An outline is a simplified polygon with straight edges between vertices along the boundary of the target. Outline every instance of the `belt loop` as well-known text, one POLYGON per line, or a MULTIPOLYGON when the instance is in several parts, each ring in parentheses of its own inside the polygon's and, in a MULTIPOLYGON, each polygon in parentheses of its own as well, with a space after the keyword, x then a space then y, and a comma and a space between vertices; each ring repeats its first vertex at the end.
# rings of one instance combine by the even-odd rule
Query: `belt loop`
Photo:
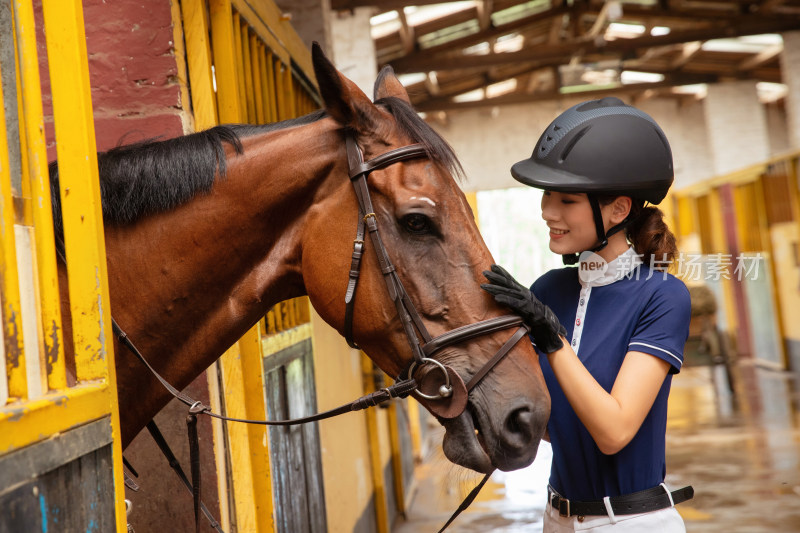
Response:
POLYGON ((675 506, 673 498, 671 493, 664 482, 660 484, 663 489, 664 489, 668 496, 671 505, 669 506, 673 507, 675 506))
POLYGON ((610 497, 606 496, 603 499, 604 506, 605 504, 606 511, 610 519, 612 525, 617 523, 617 521, 614 513, 612 507, 610 500, 610 497))

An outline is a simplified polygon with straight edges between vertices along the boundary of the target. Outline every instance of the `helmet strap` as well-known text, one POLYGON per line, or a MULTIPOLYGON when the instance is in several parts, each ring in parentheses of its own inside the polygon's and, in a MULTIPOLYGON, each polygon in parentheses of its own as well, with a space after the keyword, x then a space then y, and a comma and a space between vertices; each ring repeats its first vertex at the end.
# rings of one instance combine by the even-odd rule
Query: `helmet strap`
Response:
MULTIPOLYGON (((605 233, 599 202, 594 194, 588 193, 587 195, 591 206, 599 245, 588 251, 596 252, 605 247, 608 243, 607 237, 621 229, 622 224, 615 227, 607 234, 605 233)), ((579 253, 572 254, 562 254, 562 261, 566 266, 576 265, 579 261, 579 253)))
MULTIPOLYGON (((629 215, 629 216, 619 224, 611 228, 606 232, 604 226, 601 210, 596 195, 588 193, 587 195, 592 209, 596 232, 599 244, 587 251, 596 252, 608 245, 608 238, 626 228, 635 219, 629 215)), ((576 265, 579 261, 579 253, 572 254, 562 254, 562 261, 566 266, 576 265)))
POLYGON ((599 202, 595 194, 587 194, 592 210, 599 245, 591 249, 590 251, 595 252, 600 250, 608 244, 608 236, 620 230, 620 224, 614 228, 607 234, 605 231, 599 202))

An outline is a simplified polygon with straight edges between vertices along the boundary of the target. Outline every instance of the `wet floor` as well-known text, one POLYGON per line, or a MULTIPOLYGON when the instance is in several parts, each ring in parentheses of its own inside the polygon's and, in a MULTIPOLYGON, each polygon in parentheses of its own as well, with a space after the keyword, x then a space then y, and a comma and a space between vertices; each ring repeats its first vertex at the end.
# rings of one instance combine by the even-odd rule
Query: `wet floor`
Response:
MULTIPOLYGON (((677 506, 690 533, 733 532, 749 533, 772 532, 800 532, 800 374, 764 369, 745 360, 726 373, 723 366, 686 367, 673 379, 667 434, 667 485, 674 489, 691 484, 695 490, 695 498, 677 506), (730 391, 729 382, 734 382, 735 394, 730 391)), ((454 532, 541 532, 551 454, 549 444, 542 443, 537 458, 529 468, 510 473, 495 472, 473 504, 448 530, 454 532)), ((394 533, 436 532, 480 478, 450 464, 434 446, 426 459, 416 470, 417 487, 405 521, 400 520, 393 529, 394 533)), ((441 436, 432 437, 439 443, 441 436)))

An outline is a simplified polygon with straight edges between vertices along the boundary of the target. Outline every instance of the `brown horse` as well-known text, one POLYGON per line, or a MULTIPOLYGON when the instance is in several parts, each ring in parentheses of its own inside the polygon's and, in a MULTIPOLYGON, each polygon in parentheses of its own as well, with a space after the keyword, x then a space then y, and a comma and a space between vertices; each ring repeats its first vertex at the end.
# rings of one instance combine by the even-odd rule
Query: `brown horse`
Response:
MULTIPOLYGON (((479 285, 492 258, 480 236, 468 204, 453 178, 459 167, 450 147, 414 113, 404 89, 389 68, 377 79, 374 104, 315 48, 314 66, 326 109, 302 118, 264 126, 222 126, 176 139, 120 147, 99 156, 112 315, 154 367, 177 388, 184 388, 279 301, 307 294, 321 318, 344 334, 345 296, 359 206, 348 175, 344 132, 351 132, 366 159, 412 143, 422 143, 427 156, 394 164, 369 175, 369 187, 383 240, 404 286, 432 336, 505 313, 479 285)), ((517 469, 532 463, 549 414, 549 400, 534 348, 524 340, 470 393, 468 408, 457 418, 440 420, 446 428, 444 451, 450 461, 481 472, 517 469)), ((412 355, 395 307, 390 299, 372 247, 367 240, 353 322, 354 340, 386 372, 394 377, 409 366, 412 355)), ((115 347, 123 448, 172 397, 119 342, 115 347)), ((435 358, 455 369, 466 382, 505 342, 509 332, 497 332, 444 348, 435 358)), ((71 339, 67 297, 63 295, 64 339, 71 339)))

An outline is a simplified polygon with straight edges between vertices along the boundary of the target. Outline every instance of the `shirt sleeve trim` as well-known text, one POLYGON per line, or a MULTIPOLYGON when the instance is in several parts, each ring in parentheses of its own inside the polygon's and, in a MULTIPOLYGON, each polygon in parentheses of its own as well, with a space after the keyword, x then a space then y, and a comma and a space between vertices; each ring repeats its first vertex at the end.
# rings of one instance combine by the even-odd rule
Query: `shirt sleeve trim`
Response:
POLYGON ((675 359, 677 362, 677 366, 679 369, 682 365, 682 362, 680 358, 674 354, 669 351, 659 347, 649 344, 641 342, 634 341, 629 343, 629 348, 634 345, 644 346, 649 348, 663 352, 675 359))

